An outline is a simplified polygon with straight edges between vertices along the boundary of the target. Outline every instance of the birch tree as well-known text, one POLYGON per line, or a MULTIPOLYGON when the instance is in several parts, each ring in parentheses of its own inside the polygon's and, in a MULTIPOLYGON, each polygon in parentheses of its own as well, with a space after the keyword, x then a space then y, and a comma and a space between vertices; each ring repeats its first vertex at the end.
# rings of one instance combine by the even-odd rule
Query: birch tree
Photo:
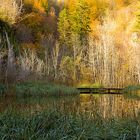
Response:
POLYGON ((58 61, 60 51, 60 47, 58 42, 56 42, 54 47, 52 51, 52 59, 54 70, 54 78, 57 79, 58 75, 58 63, 59 59, 58 61))
POLYGON ((7 66, 7 80, 13 80, 14 77, 15 79, 16 74, 15 59, 15 54, 13 48, 13 46, 10 42, 7 32, 5 32, 6 39, 7 41, 8 51, 7 66))

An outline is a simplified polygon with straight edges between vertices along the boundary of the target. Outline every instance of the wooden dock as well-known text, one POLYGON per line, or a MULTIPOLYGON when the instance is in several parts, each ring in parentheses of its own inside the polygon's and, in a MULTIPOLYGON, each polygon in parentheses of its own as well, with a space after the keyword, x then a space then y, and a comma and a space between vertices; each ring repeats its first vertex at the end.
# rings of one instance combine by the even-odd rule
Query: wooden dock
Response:
POLYGON ((86 87, 87 88, 83 87, 78 87, 80 88, 76 88, 79 90, 81 94, 123 94, 123 88, 92 88, 88 87, 90 88, 86 87))

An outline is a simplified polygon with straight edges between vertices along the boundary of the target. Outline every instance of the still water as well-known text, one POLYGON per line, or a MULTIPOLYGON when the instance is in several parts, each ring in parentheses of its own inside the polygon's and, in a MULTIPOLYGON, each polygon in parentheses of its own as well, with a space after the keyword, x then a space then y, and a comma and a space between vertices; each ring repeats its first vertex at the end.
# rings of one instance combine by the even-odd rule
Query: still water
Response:
POLYGON ((55 109, 67 114, 68 113, 74 113, 79 115, 86 114, 90 116, 99 115, 106 119, 107 118, 120 118, 118 119, 125 118, 139 118, 140 116, 140 100, 139 96, 134 96, 128 95, 130 96, 122 95, 98 95, 100 94, 92 95, 83 94, 76 97, 68 97, 70 96, 64 97, 32 97, 28 98, 8 97, 0 97, 0 113, 1 113, 7 110, 12 110, 17 111, 23 113, 27 113, 32 114, 36 112, 41 112, 44 110, 53 110, 55 109))

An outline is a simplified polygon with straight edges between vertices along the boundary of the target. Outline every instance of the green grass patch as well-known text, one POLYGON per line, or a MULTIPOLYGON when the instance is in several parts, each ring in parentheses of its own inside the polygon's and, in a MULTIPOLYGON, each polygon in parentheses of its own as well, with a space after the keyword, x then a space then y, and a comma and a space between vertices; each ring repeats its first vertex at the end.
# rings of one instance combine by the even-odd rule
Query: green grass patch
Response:
POLYGON ((23 83, 17 84, 15 85, 15 89, 16 95, 22 96, 22 95, 26 96, 43 95, 41 96, 48 95, 56 96, 69 95, 76 95, 78 94, 78 90, 72 87, 65 86, 63 85, 59 85, 44 83, 37 82, 35 83, 23 83))
POLYGON ((133 91, 140 90, 140 85, 135 86, 131 85, 133 86, 129 86, 124 89, 124 91, 133 91))
POLYGON ((0 139, 7 140, 57 140, 86 140, 90 139, 95 140, 139 140, 140 138, 140 126, 137 120, 113 120, 115 119, 108 120, 104 120, 99 117, 96 119, 92 118, 92 119, 87 116, 83 116, 79 117, 78 115, 69 114, 65 115, 55 110, 56 111, 51 111, 33 114, 31 115, 25 115, 18 113, 7 112, 0 114, 0 139))
POLYGON ((140 85, 136 86, 129 86, 124 89, 124 93, 127 93, 125 94, 127 98, 129 97, 130 98, 137 99, 135 100, 140 100, 140 85))

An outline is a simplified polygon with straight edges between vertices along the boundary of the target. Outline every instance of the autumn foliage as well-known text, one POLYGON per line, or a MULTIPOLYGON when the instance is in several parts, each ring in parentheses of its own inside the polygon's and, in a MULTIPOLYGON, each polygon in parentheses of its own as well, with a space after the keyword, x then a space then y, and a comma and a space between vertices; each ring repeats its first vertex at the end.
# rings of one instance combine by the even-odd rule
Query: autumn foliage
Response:
MULTIPOLYGON (((107 87, 122 87, 133 84, 135 85, 140 84, 140 47, 139 43, 140 27, 139 10, 140 12, 140 4, 138 0, 95 0, 66 0, 62 1, 48 0, 24 0, 22 4, 14 0, 10 0, 10 2, 2 0, 0 4, 0 18, 9 28, 7 30, 6 25, 1 25, 2 32, 0 37, 2 38, 6 37, 4 32, 7 31, 11 46, 14 46, 13 52, 15 52, 16 61, 15 63, 18 68, 15 81, 36 78, 44 79, 69 84, 98 83, 107 87), (11 38, 9 27, 15 36, 14 42, 11 38), (32 54, 30 57, 28 51, 32 54), (14 48, 18 48, 16 52, 14 48), (24 77, 24 73, 26 73, 24 77)), ((8 55, 6 53, 0 55, 1 62, 6 60, 8 55)), ((4 46, 6 40, 0 43, 4 46)), ((4 47, 0 49, 5 52, 4 47)))

